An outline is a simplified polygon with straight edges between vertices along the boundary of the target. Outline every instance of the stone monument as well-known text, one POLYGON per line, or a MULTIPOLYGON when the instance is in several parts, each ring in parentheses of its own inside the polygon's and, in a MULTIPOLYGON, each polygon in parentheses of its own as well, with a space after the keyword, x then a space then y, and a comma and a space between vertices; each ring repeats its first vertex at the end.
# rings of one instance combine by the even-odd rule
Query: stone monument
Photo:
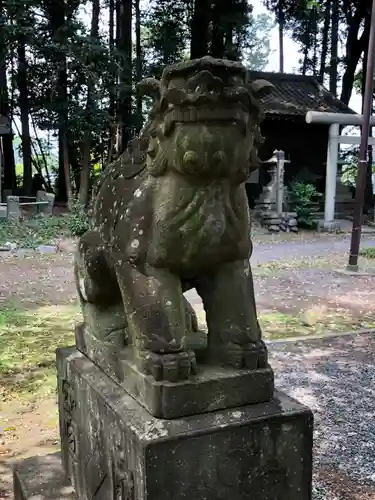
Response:
MULTIPOLYGON (((274 378, 257 318, 250 262, 252 246, 249 234, 249 214, 244 182, 256 164, 256 146, 262 114, 257 98, 272 88, 266 81, 248 82, 246 69, 239 63, 207 57, 166 67, 160 80, 146 79, 139 88, 153 98, 153 106, 143 131, 116 163, 108 167, 98 185, 92 207, 92 228, 79 240, 75 263, 75 275, 84 322, 76 328, 76 347, 57 351, 60 428, 64 469, 78 499, 123 500, 225 500, 309 500, 311 494, 312 412, 283 394, 274 391, 274 378), (192 339, 198 330, 195 312, 182 293, 195 287, 204 302, 208 329, 205 346, 198 358, 192 339)), ((19 491, 24 480, 20 469, 15 473, 19 491)))

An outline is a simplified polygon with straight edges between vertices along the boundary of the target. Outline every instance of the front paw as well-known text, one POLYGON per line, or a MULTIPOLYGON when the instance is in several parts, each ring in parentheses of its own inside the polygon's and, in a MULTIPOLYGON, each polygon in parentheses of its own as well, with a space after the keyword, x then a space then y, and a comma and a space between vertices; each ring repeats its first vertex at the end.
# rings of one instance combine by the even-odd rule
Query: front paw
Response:
POLYGON ((185 380, 196 373, 196 362, 195 355, 193 351, 163 354, 150 352, 141 352, 139 368, 144 374, 151 375, 157 381, 165 380, 171 382, 176 382, 185 380))
POLYGON ((253 370, 266 368, 268 364, 268 354, 266 345, 262 340, 241 345, 240 344, 228 343, 225 349, 222 350, 221 357, 222 363, 226 366, 230 366, 239 369, 244 368, 253 370))

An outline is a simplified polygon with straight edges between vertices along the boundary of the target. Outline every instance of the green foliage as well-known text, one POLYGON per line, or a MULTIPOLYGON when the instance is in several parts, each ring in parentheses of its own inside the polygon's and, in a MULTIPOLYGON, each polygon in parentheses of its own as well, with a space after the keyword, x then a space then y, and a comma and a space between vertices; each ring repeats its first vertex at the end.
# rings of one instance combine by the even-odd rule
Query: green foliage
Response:
POLYGON ((342 166, 341 179, 342 184, 346 185, 346 186, 354 188, 356 187, 357 167, 358 166, 353 163, 349 163, 347 164, 342 166))
POLYGON ((375 247, 368 247, 366 248, 362 248, 364 249, 360 250, 360 255, 365 257, 369 259, 375 259, 375 247))
POLYGON ((316 219, 315 214, 318 209, 318 205, 317 203, 322 194, 318 192, 313 184, 301 182, 293 182, 287 191, 287 202, 290 210, 297 212, 298 223, 299 227, 311 229, 316 225, 316 219))
MULTIPOLYGON (((356 188, 356 183, 358 168, 358 163, 359 147, 353 147, 346 150, 343 156, 345 163, 342 167, 341 172, 341 182, 345 185, 351 188, 356 188)), ((372 168, 373 174, 375 171, 375 164, 373 164, 372 168)))
POLYGON ((69 209, 68 226, 71 236, 80 236, 86 232, 89 228, 89 218, 87 212, 83 206, 79 203, 78 199, 72 199, 69 205, 69 209))
POLYGON ((59 238, 70 235, 68 227, 67 218, 61 217, 40 217, 36 216, 27 220, 19 221, 9 221, 6 219, 0 219, 0 246, 8 242, 15 243, 18 247, 34 249, 40 245, 52 244, 59 238))
POLYGON ((154 76, 160 77, 163 69, 166 64, 170 64, 182 59, 187 48, 186 40, 189 35, 189 29, 187 16, 188 14, 185 3, 179 0, 150 1, 150 9, 144 19, 143 25, 144 43, 143 43, 146 54, 148 63, 146 69, 147 74, 154 76))
POLYGON ((269 15, 264 13, 257 15, 251 15, 249 21, 249 25, 247 28, 247 33, 246 44, 243 49, 243 64, 251 70, 262 71, 264 70, 268 63, 271 52, 270 41, 270 34, 274 24, 272 17, 269 15))

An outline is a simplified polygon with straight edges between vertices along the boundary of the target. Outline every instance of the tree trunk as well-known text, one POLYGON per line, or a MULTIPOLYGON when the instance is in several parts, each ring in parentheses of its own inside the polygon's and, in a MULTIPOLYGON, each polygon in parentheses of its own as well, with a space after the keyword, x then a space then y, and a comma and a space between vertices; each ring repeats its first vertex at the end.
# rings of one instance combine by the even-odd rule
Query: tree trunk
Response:
MULTIPOLYGON (((84 134, 82 146, 82 163, 80 179, 79 201, 82 206, 86 207, 89 200, 89 186, 90 182, 91 160, 92 116, 91 115, 95 102, 94 94, 95 92, 95 80, 90 76, 87 81, 88 93, 87 91, 86 114, 87 118, 86 127, 84 134)), ((92 0, 92 13, 90 37, 93 43, 98 42, 99 28, 100 0, 92 0)))
POLYGON ((115 69, 115 27, 116 7, 115 0, 109 0, 109 55, 110 59, 109 92, 109 107, 108 111, 109 115, 109 130, 108 153, 107 164, 111 163, 112 159, 112 147, 115 128, 116 116, 116 94, 117 76, 115 69))
MULTIPOLYGON (((331 46, 330 69, 330 92, 335 96, 337 96, 338 65, 338 42, 339 20, 339 0, 332 0, 331 32, 331 46)), ((348 88, 344 94, 344 78, 342 91, 347 99, 348 88)), ((347 76, 347 80, 350 80, 350 71, 347 76)), ((350 61, 347 59, 348 66, 350 65, 350 61)), ((353 82, 354 80, 354 74, 353 76, 353 82)), ((348 103, 350 99, 350 95, 348 101, 348 103)), ((355 67, 354 70, 355 73, 355 67)))
MULTIPOLYGON (((68 147, 68 92, 67 63, 65 54, 63 50, 56 50, 57 68, 57 76, 56 89, 58 108, 58 126, 59 164, 57 190, 56 197, 58 201, 69 201, 71 197, 71 186, 68 147)), ((66 26, 73 13, 67 10, 67 6, 64 0, 55 0, 52 2, 45 0, 44 5, 50 24, 50 28, 53 42, 59 47, 66 45, 66 26)))
POLYGON ((224 36, 225 33, 222 24, 222 16, 224 12, 225 5, 223 0, 216 0, 213 7, 212 12, 212 34, 211 51, 211 55, 216 58, 223 58, 225 49, 224 36))
MULTIPOLYGON (((0 114, 9 119, 10 115, 9 104, 6 68, 6 55, 5 30, 4 4, 2 0, 0 0, 0 114)), ((13 141, 12 124, 10 124, 11 129, 11 133, 3 136, 4 171, 4 178, 3 189, 9 189, 14 191, 16 187, 16 177, 15 162, 13 146, 13 141)))
POLYGON ((342 81, 342 88, 340 100, 348 105, 351 97, 354 83, 357 66, 363 51, 364 51, 369 38, 369 32, 366 26, 359 40, 357 37, 360 27, 358 24, 354 24, 349 28, 349 32, 346 47, 346 67, 342 81))
POLYGON ((120 87, 119 91, 118 106, 117 111, 119 127, 119 154, 124 151, 131 136, 131 121, 132 117, 131 108, 132 86, 132 0, 119 0, 118 23, 118 34, 117 47, 121 55, 119 82, 120 87))
POLYGON ((58 73, 58 80, 57 84, 58 88, 58 99, 61 104, 61 108, 59 112, 58 123, 59 153, 59 170, 60 184, 59 197, 60 201, 70 201, 72 195, 70 173, 68 149, 68 139, 67 135, 68 131, 68 103, 67 80, 67 65, 65 57, 63 56, 60 61, 58 73))
MULTIPOLYGON (((140 4, 140 0, 135 0, 135 20, 136 42, 136 81, 140 82, 142 78, 142 61, 141 34, 141 19, 140 4)), ((143 121, 142 106, 142 97, 139 92, 136 96, 136 125, 137 133, 141 130, 143 121)))
POLYGON ((38 145, 39 149, 39 155, 43 158, 44 168, 47 180, 46 181, 42 171, 42 176, 45 184, 46 190, 49 192, 53 192, 48 164, 42 144, 38 136, 38 135, 35 123, 32 116, 31 117, 31 123, 32 123, 35 140, 38 145))
POLYGON ((331 0, 326 0, 326 3, 324 13, 324 20, 322 36, 322 44, 321 57, 320 64, 319 77, 322 83, 324 82, 324 78, 326 69, 326 63, 328 52, 328 43, 329 37, 330 21, 331 15, 330 17, 331 7, 331 0))
POLYGON ((22 133, 22 144, 23 166, 23 191, 26 196, 31 196, 32 192, 32 159, 31 142, 29 122, 29 100, 27 78, 27 67, 25 41, 25 38, 22 34, 18 42, 17 50, 18 54, 18 82, 19 98, 22 133))
POLYGON ((313 7, 312 10, 311 14, 312 22, 312 26, 314 31, 313 40, 313 47, 312 68, 313 76, 317 76, 318 60, 318 15, 316 7, 313 7))
POLYGON ((306 29, 306 33, 304 35, 304 45, 303 52, 304 58, 303 56, 302 74, 305 76, 308 68, 309 56, 309 52, 311 47, 311 43, 312 37, 311 39, 312 21, 312 15, 310 11, 310 13, 306 29))
POLYGON ((279 72, 282 73, 284 72, 284 19, 283 0, 279 0, 278 9, 278 13, 277 18, 278 24, 279 46, 279 72))
POLYGON ((190 56, 192 60, 207 55, 208 51, 209 29, 211 5, 211 0, 195 0, 194 5, 194 10, 191 25, 191 35, 190 56))

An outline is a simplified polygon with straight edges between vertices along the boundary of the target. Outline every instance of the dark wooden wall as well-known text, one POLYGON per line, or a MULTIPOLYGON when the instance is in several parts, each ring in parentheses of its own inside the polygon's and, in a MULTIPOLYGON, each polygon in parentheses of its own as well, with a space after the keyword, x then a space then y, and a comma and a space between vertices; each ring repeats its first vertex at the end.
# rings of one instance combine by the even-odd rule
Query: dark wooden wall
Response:
MULTIPOLYGON (((262 133, 266 140, 259 151, 259 156, 262 161, 268 159, 272 156, 274 149, 282 149, 291 163, 285 165, 285 183, 289 183, 293 178, 305 168, 315 176, 319 176, 319 179, 314 183, 320 192, 324 192, 325 180, 326 162, 328 139, 328 126, 319 124, 307 124, 302 116, 295 119, 288 118, 286 119, 272 119, 266 118, 261 127, 262 133)), ((263 175, 259 176, 265 180, 263 175)))

